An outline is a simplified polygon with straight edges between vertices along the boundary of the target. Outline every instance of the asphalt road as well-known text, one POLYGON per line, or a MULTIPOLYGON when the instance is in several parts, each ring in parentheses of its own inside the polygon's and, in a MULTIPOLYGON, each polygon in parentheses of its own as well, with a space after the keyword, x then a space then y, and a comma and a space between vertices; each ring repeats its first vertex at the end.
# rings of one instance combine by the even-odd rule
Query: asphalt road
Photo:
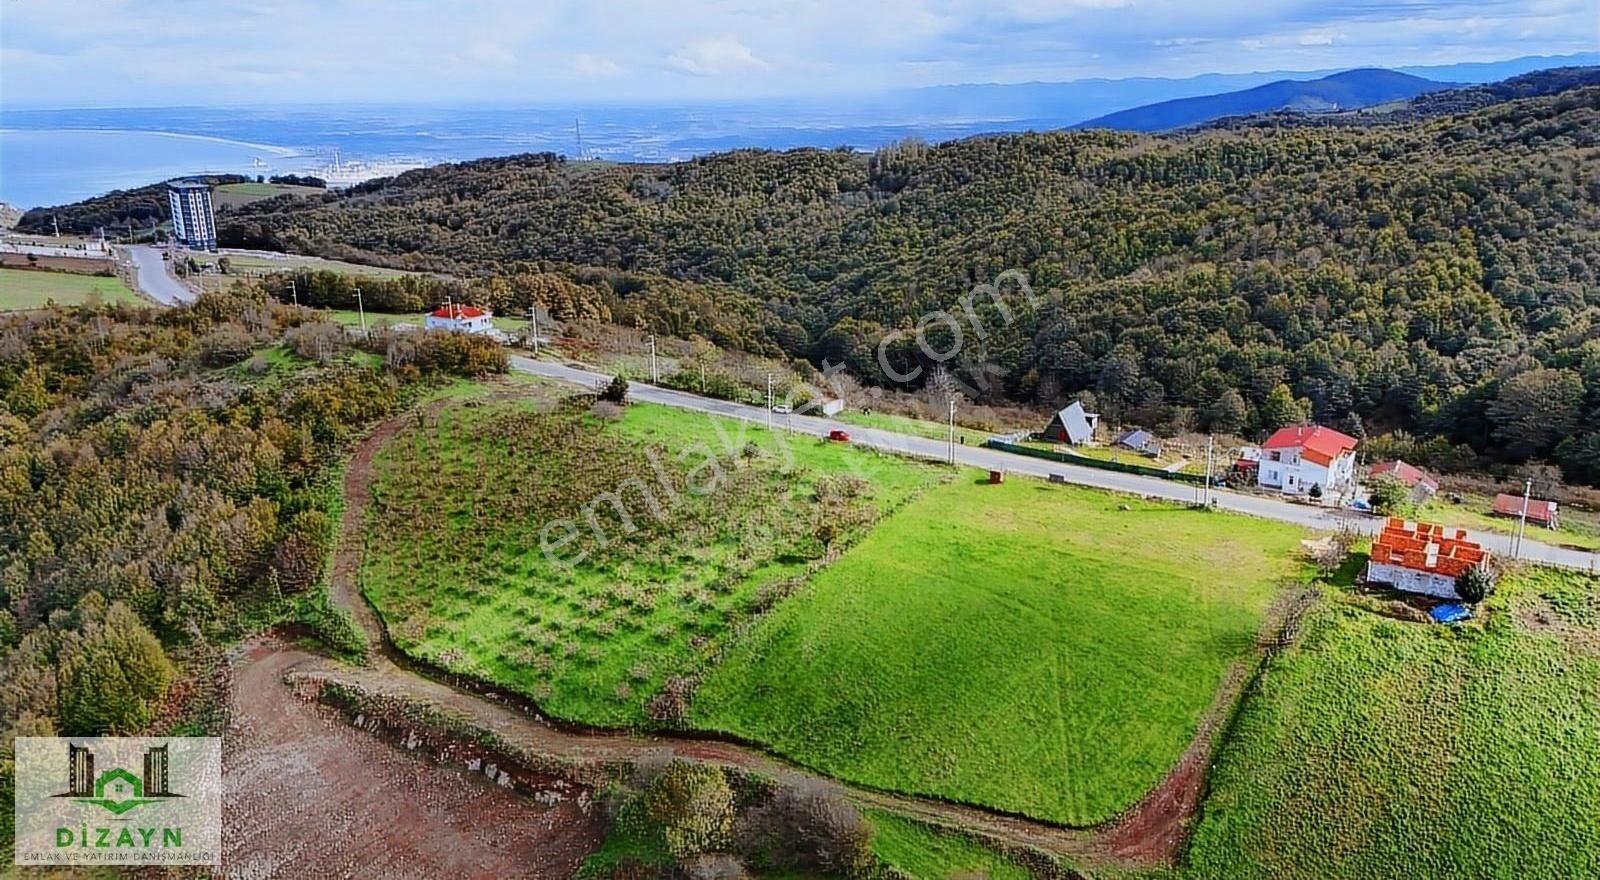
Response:
POLYGON ((136 270, 136 285, 142 293, 160 303, 167 305, 177 305, 193 301, 197 297, 193 291, 168 273, 162 254, 162 249, 147 245, 132 245, 125 248, 136 270))
MULTIPOLYGON (((1042 478, 1058 475, 1076 484, 1185 502, 1197 501, 1197 487, 1184 483, 1031 458, 982 447, 956 445, 955 458, 959 464, 1042 478)), ((1213 489, 1211 499, 1222 509, 1287 522, 1313 529, 1333 529, 1344 523, 1367 534, 1377 531, 1383 519, 1355 512, 1295 503, 1270 497, 1213 489)), ((833 429, 847 430, 854 443, 920 457, 948 461, 950 450, 948 442, 850 424, 826 417, 770 414, 771 425, 810 435, 825 436, 833 429)), ((638 400, 716 414, 766 424, 770 413, 760 407, 710 398, 630 381, 630 395, 638 400)), ((1536 528, 1522 544, 1522 559, 1589 571, 1600 571, 1600 553, 1544 544, 1533 539, 1536 528)), ((519 371, 591 387, 610 381, 611 376, 557 363, 512 355, 511 367, 519 371)), ((1511 537, 1501 534, 1469 530, 1469 537, 1503 556, 1510 552, 1511 537)))

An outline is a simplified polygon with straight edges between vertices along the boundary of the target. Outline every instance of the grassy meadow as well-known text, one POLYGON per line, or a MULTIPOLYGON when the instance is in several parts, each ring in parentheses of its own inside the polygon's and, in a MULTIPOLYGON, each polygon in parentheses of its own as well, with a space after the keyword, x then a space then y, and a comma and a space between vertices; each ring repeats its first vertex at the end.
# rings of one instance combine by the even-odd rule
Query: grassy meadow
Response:
POLYGON ((862 784, 983 804, 1073 825, 1090 825, 1112 818, 1160 781, 1183 752, 1230 665, 1253 656, 1253 640, 1279 584, 1305 575, 1293 556, 1302 532, 1288 525, 1027 480, 979 485, 968 474, 908 504, 756 626, 702 682, 691 715, 696 725, 755 739, 809 766, 862 784))
POLYGON ((138 304, 145 303, 117 277, 20 269, 0 269, 0 311, 12 311, 42 308, 51 301, 61 305, 75 305, 84 303, 95 297, 105 302, 125 302, 138 304))
POLYGON ((459 400, 392 440, 378 455, 362 582, 401 648, 451 670, 473 674, 536 698, 544 710, 562 718, 607 726, 648 722, 651 699, 673 677, 689 675, 731 635, 737 622, 773 602, 820 563, 828 545, 842 546, 883 514, 949 473, 937 467, 698 413, 637 404, 610 418, 523 400, 488 402, 459 400))
POLYGON ((285 194, 319 197, 327 190, 316 187, 258 182, 243 182, 213 186, 213 200, 216 206, 240 207, 244 205, 285 194))
POLYGON ((1232 736, 1219 755, 1184 873, 1195 878, 1439 878, 1472 877, 1569 878, 1594 875, 1600 864, 1600 602, 1600 582, 1579 574, 1534 568, 1507 580, 1488 604, 1486 621, 1455 629, 1397 621, 1340 602, 1330 603, 1309 620, 1298 644, 1270 662, 1257 693, 1245 702, 1232 736))

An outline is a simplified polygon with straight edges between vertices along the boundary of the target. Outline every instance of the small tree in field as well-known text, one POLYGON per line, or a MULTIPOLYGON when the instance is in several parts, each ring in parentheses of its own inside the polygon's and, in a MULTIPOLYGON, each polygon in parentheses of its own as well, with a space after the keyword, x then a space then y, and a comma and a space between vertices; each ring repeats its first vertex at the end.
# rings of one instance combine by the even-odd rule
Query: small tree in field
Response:
POLYGON ((627 396, 629 392, 629 384, 623 375, 617 374, 599 392, 599 399, 622 407, 627 404, 627 396))
POLYGON ((1369 502, 1374 512, 1383 515, 1402 515, 1410 511, 1412 506, 1410 490, 1402 481, 1391 475, 1383 475, 1374 480, 1369 489, 1369 502))
POLYGON ((1484 600, 1495 588, 1495 575, 1488 566, 1480 564, 1467 569, 1456 579, 1455 590, 1462 600, 1470 604, 1476 604, 1484 600))
POLYGON ((643 794, 645 810, 658 832, 667 851, 679 858, 720 850, 729 843, 735 814, 734 794, 721 769, 710 765, 672 762, 651 784, 643 794))

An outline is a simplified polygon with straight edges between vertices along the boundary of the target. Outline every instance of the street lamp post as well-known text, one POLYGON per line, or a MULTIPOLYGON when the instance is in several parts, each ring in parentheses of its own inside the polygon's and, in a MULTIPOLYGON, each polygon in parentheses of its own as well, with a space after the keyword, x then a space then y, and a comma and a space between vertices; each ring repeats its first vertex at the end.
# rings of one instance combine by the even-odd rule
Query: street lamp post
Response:
POLYGON ((361 332, 364 339, 368 336, 367 327, 364 314, 364 305, 361 292, 359 286, 355 290, 355 294, 358 304, 358 310, 361 332))
POLYGON ((652 334, 649 338, 652 383, 659 383, 657 364, 656 345, 656 337, 652 334))
POLYGON ((1531 487, 1531 477, 1525 481, 1525 489, 1521 507, 1519 527, 1513 547, 1513 559, 1520 558, 1525 534, 1528 510, 1530 505, 1531 487))
POLYGON ((773 408, 774 404, 773 395, 773 375, 769 372, 767 376, 767 420, 769 431, 773 428, 773 408))

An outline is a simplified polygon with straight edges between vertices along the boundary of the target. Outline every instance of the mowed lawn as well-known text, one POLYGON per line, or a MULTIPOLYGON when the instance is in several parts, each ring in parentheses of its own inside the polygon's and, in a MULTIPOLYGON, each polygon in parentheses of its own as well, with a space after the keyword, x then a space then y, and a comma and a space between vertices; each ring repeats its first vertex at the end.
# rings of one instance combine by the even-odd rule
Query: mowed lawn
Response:
POLYGON ((1283 524, 1028 480, 978 485, 967 471, 961 479, 927 493, 892 516, 802 592, 771 613, 710 672, 697 692, 692 719, 700 726, 758 740, 807 765, 870 786, 973 802, 1076 826, 1109 820, 1159 782, 1181 755, 1231 663, 1252 656, 1254 637, 1278 585, 1305 574, 1294 556, 1302 531, 1283 524))
POLYGON ((1246 702, 1231 740, 1220 755, 1188 858, 1188 874, 1198 878, 1420 878, 1571 878, 1600 876, 1600 583, 1580 574, 1535 570, 1502 587, 1502 595, 1491 600, 1487 624, 1460 629, 1397 621, 1339 603, 1324 608, 1308 623, 1299 644, 1270 662, 1258 693, 1246 702))
POLYGON ((75 305, 85 303, 96 295, 104 302, 126 302, 140 304, 144 302, 119 279, 115 277, 20 269, 0 269, 0 312, 41 308, 52 300, 59 305, 75 305))

